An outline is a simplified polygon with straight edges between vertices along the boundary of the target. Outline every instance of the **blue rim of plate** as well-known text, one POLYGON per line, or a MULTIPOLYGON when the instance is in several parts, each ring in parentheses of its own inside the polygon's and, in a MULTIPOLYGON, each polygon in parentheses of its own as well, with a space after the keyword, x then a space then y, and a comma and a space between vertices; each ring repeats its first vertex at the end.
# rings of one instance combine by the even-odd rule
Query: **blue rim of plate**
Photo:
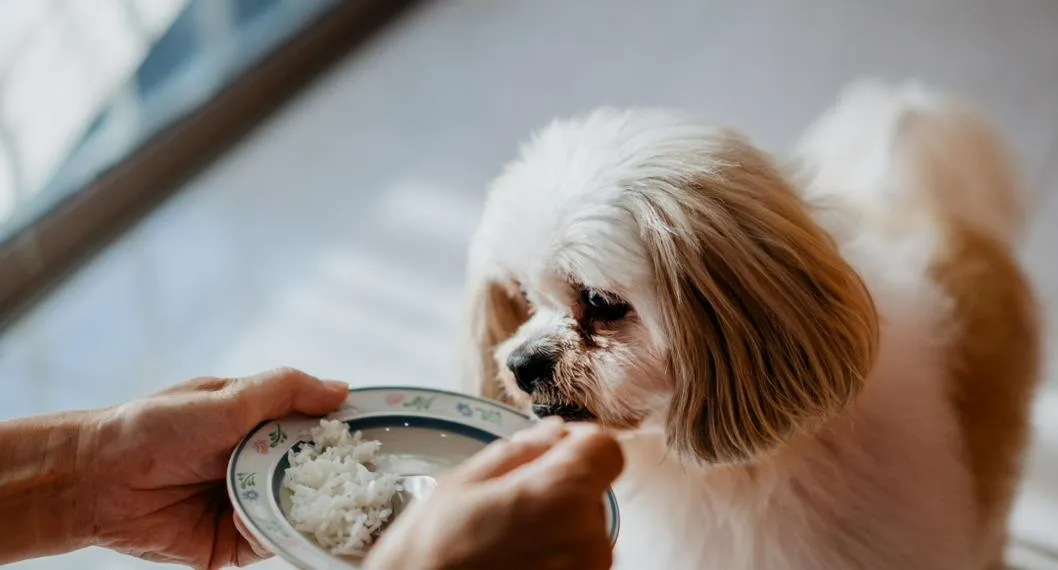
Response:
MULTIPOLYGON (((357 568, 356 562, 331 555, 294 529, 281 510, 278 496, 280 467, 285 461, 289 449, 310 439, 308 431, 319 424, 319 418, 296 416, 261 423, 236 447, 229 461, 226 478, 228 494, 234 509, 252 535, 270 551, 303 568, 357 568)), ((326 417, 347 423, 400 416, 424 427, 440 425, 459 432, 483 443, 507 437, 532 425, 534 421, 521 412, 503 404, 460 393, 430 388, 407 386, 352 387, 344 405, 326 417), (433 408, 440 398, 439 408, 433 408)), ((620 515, 613 490, 606 492, 606 504, 610 520, 610 543, 615 544, 619 533, 620 515)))

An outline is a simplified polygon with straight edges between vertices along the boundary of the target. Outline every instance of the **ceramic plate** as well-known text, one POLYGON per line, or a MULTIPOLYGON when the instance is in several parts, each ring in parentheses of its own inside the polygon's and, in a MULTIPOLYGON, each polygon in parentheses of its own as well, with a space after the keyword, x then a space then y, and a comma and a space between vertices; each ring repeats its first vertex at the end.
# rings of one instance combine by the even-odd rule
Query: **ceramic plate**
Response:
MULTIPOLYGON (((379 455, 387 470, 401 475, 440 474, 472 455, 494 440, 508 437, 533 424, 528 417, 503 405, 457 393, 414 387, 352 388, 346 403, 328 418, 345 422, 352 431, 362 431, 365 439, 382 441, 379 455)), ((289 494, 281 485, 288 464, 287 453, 302 442, 311 440, 310 431, 320 423, 318 418, 292 417, 263 423, 236 448, 228 467, 228 492, 235 510, 247 524, 248 529, 262 545, 298 567, 308 569, 359 568, 358 559, 333 556, 294 529, 284 514, 289 507, 289 494)), ((607 493, 605 502, 612 541, 616 541, 619 524, 617 504, 612 491, 607 493)))

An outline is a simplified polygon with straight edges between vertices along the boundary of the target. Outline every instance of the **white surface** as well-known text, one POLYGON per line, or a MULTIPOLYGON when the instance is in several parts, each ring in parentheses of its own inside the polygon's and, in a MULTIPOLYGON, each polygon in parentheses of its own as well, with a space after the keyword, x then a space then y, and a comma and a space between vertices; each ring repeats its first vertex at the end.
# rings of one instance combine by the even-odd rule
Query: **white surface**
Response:
MULTIPOLYGON (((116 403, 199 374, 235 375, 286 364, 360 384, 451 385, 465 246, 478 214, 486 182, 512 154, 519 140, 554 116, 605 104, 654 104, 686 107, 744 129, 766 148, 781 150, 826 106, 841 85, 860 75, 913 76, 969 96, 993 116, 1015 145, 1042 201, 1026 257, 1051 315, 1058 290, 1056 255, 1058 200, 1049 200, 1058 183, 1058 5, 1048 0, 895 0, 888 2, 828 0, 674 0, 649 3, 629 0, 452 0, 428 3, 344 63, 79 274, 0 341, 0 417, 116 403)), ((1040 398, 1040 435, 1017 527, 1020 535, 1046 545, 1058 542, 1058 394, 1040 398)), ((140 563, 107 553, 89 551, 15 566, 40 570, 141 568, 140 563)), ((1019 556, 1027 568, 1054 568, 1025 554, 1019 556)))

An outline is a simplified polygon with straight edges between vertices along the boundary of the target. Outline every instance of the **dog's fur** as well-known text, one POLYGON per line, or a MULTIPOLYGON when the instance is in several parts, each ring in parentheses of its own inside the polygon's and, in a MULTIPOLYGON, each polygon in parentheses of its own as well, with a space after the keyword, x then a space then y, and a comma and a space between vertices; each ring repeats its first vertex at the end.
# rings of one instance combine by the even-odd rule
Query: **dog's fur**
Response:
POLYGON ((789 164, 780 164, 736 134, 678 113, 656 110, 604 110, 546 127, 494 184, 470 253, 471 314, 466 373, 471 390, 535 410, 571 410, 623 431, 627 470, 617 484, 623 524, 615 562, 619 568, 686 570, 743 568, 768 569, 984 570, 1002 567, 1007 522, 1028 437, 1028 413, 1040 361, 1036 302, 1013 254, 1023 222, 1027 198, 994 132, 967 108, 917 87, 862 83, 844 92, 836 107, 810 128, 789 164), (545 353, 556 362, 553 375, 526 394, 503 364, 518 347, 545 353), (593 317, 588 291, 629 306, 627 315, 610 321, 593 317))

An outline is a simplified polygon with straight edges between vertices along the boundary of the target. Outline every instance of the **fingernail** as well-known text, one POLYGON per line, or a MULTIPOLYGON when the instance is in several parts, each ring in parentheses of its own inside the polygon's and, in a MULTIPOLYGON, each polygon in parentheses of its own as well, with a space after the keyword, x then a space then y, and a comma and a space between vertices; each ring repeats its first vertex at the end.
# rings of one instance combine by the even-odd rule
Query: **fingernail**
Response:
POLYGON ((336 391, 349 391, 349 385, 345 382, 333 380, 323 382, 329 388, 336 391))

